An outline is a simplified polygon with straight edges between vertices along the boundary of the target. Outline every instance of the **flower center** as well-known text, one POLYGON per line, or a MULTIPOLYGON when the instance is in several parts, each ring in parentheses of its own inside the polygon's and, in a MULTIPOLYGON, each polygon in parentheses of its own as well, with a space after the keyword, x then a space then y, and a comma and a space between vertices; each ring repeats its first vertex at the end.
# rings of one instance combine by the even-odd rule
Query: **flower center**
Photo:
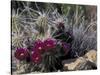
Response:
POLYGON ((37 49, 41 50, 43 48, 40 47, 37 49))
POLYGON ((23 56, 24 54, 25 53, 21 53, 20 56, 23 56))
POLYGON ((33 54, 35 52, 33 51, 30 53, 33 54))
POLYGON ((37 60, 40 58, 36 57, 36 61, 37 60))
POLYGON ((50 46, 50 44, 47 44, 47 46, 50 46))

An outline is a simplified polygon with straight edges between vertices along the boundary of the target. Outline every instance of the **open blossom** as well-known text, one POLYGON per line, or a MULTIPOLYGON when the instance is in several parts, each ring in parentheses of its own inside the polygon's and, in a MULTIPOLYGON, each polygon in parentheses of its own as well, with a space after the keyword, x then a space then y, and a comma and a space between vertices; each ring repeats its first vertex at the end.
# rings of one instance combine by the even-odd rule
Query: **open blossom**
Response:
POLYGON ((37 64, 41 62, 42 58, 40 53, 36 51, 32 53, 31 58, 32 62, 36 63, 37 64))
POLYGON ((49 38, 45 40, 44 43, 44 49, 47 50, 52 49, 56 47, 56 40, 51 38, 49 38))
POLYGON ((19 60, 25 60, 29 55, 28 50, 24 48, 18 48, 15 53, 15 57, 19 60))
POLYGON ((44 52, 44 43, 40 40, 36 40, 34 44, 34 49, 33 47, 34 51, 39 50, 37 51, 41 53, 44 52))

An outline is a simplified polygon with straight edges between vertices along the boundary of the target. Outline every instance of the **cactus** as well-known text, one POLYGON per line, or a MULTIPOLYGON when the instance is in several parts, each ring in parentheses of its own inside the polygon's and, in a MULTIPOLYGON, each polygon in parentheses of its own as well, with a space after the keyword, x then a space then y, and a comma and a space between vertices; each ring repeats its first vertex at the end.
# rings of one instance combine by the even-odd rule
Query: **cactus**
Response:
MULTIPOLYGON (((15 54, 16 60, 20 62, 24 62, 23 65, 26 64, 25 71, 20 73, 35 72, 57 72, 58 70, 63 71, 63 66, 62 61, 65 60, 70 59, 84 55, 84 52, 91 49, 96 49, 97 43, 96 29, 93 30, 94 25, 96 28, 96 21, 95 19, 91 19, 91 21, 89 21, 86 19, 85 18, 85 6, 79 5, 56 4, 50 3, 46 4, 48 3, 29 2, 19 1, 11 1, 12 3, 12 13, 11 17, 12 31, 12 49, 14 50, 15 54), (72 8, 76 7, 75 8, 75 9, 72 8), (15 6, 13 5, 16 4, 15 6)), ((16 69, 19 70, 20 70, 20 68, 16 69)))

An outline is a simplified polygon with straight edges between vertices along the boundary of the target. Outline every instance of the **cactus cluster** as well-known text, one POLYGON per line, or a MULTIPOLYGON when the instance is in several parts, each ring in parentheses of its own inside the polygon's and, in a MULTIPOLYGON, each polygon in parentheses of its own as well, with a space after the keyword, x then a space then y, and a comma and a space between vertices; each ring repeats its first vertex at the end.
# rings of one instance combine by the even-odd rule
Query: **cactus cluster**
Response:
POLYGON ((12 12, 11 17, 12 33, 11 31, 12 42, 11 46, 14 53, 13 54, 16 59, 16 61, 23 62, 25 62, 22 64, 30 64, 25 69, 26 72, 52 72, 59 71, 57 70, 63 71, 63 67, 62 62, 64 60, 70 59, 81 56, 83 54, 84 56, 84 52, 88 51, 86 50, 94 49, 96 50, 97 41, 96 34, 96 28, 94 31, 93 27, 96 27, 96 19, 92 18, 91 19, 91 20, 86 19, 86 17, 87 17, 85 13, 86 12, 85 8, 87 7, 80 5, 71 5, 65 4, 47 3, 33 2, 15 1, 11 1, 12 8, 11 6, 12 12))

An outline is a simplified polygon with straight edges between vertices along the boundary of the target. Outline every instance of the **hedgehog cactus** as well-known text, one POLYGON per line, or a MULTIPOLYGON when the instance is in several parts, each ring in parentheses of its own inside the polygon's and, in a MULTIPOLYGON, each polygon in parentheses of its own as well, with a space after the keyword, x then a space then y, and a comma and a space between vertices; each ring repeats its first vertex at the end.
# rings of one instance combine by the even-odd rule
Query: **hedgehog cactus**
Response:
POLYGON ((15 57, 19 60, 25 60, 29 55, 28 50, 23 48, 18 48, 15 53, 15 57))
MULTIPOLYGON (((54 27, 49 25, 47 21, 47 19, 45 15, 40 15, 37 19, 36 24, 37 26, 35 27, 38 33, 36 36, 34 35, 36 38, 33 42, 33 47, 31 51, 28 51, 30 55, 31 61, 32 62, 36 64, 43 64, 42 68, 43 66, 45 67, 44 71, 57 71, 57 70, 62 68, 62 65, 60 57, 64 55, 62 54, 58 55, 56 55, 60 53, 58 49, 57 50, 57 45, 59 45, 58 41, 59 42, 61 43, 59 44, 64 44, 60 41, 65 41, 62 39, 66 38, 64 39, 70 39, 71 37, 69 38, 70 35, 65 33, 64 28, 65 28, 64 23, 60 22, 57 22, 59 23, 54 26, 54 27), (53 34, 56 34, 54 37, 54 35, 52 35, 51 30, 50 28, 52 27, 57 29, 56 32, 53 34), (57 34, 55 33, 57 33, 57 31, 61 31, 62 32, 57 34), (57 38, 55 37, 57 35, 57 38)), ((66 44, 66 47, 65 45, 61 45, 59 46, 64 47, 59 50, 65 52, 66 56, 69 50, 70 52, 70 46, 66 44)), ((66 42, 67 44, 67 41, 66 42)))
MULTIPOLYGON (((89 30, 87 34, 83 34, 83 33, 87 28, 82 27, 82 29, 81 30, 81 25, 79 27, 75 26, 72 26, 73 19, 69 20, 68 13, 65 15, 66 14, 61 14, 59 13, 57 8, 54 8, 50 5, 48 5, 49 7, 47 11, 42 9, 40 10, 37 4, 38 3, 35 3, 37 10, 34 9, 30 7, 30 2, 25 4, 23 1, 24 8, 22 9, 17 9, 17 13, 15 14, 15 10, 13 10, 12 15, 12 29, 15 29, 13 30, 12 31, 12 48, 13 46, 15 50, 16 49, 15 53, 15 57, 20 61, 25 61, 33 67, 27 67, 27 69, 31 68, 30 72, 33 71, 33 72, 37 71, 42 72, 50 72, 55 71, 62 70, 63 65, 62 64, 63 59, 61 58, 65 57, 66 59, 67 55, 69 55, 73 57, 77 54, 73 54, 75 53, 78 52, 76 49, 79 49, 79 52, 79 54, 82 49, 88 49, 87 48, 88 47, 90 48, 91 45, 94 49, 94 43, 96 43, 95 34, 95 33, 93 34, 91 33, 88 39, 87 37, 89 32, 89 30), (86 46, 85 45, 89 38, 95 39, 91 41, 95 42, 92 44, 90 41, 87 43, 90 43, 86 46), (18 11, 20 10, 20 12, 18 11), (14 13, 15 15, 13 15, 14 13), (79 46, 80 45, 82 46, 79 46), (83 47, 84 45, 84 48, 83 47)), ((81 24, 82 23, 80 22, 77 24, 81 24)), ((84 18, 80 19, 83 20, 83 19, 84 18)), ((96 48, 96 45, 95 46, 96 48)))

